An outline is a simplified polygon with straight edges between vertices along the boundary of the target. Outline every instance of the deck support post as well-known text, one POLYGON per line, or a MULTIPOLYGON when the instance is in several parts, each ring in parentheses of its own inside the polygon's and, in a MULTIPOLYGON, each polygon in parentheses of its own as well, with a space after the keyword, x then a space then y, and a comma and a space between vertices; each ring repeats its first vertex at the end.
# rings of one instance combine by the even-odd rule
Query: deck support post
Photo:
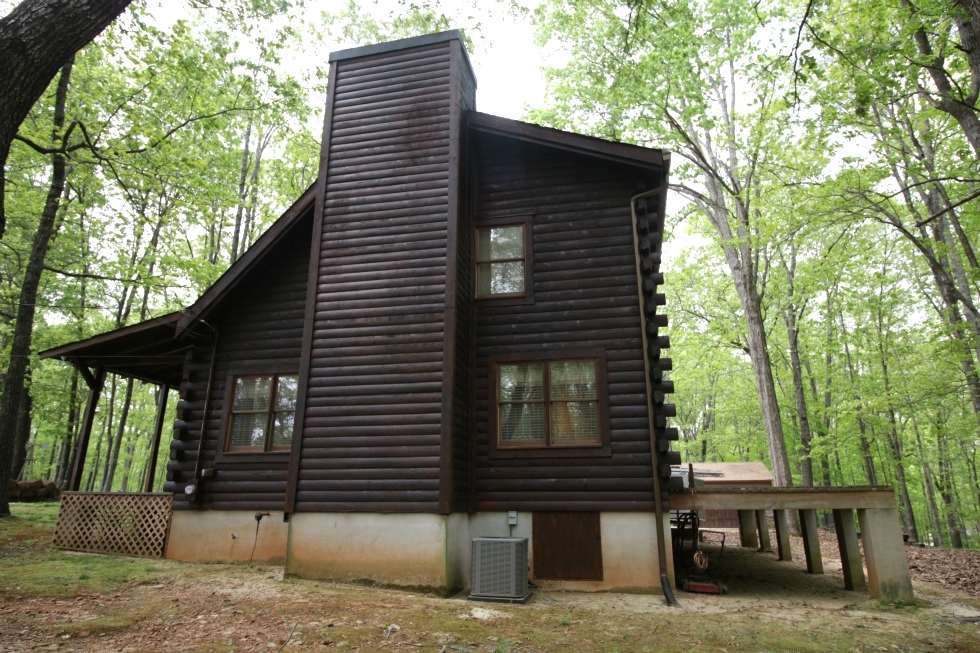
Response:
POLYGON ((823 574, 822 557, 819 544, 816 509, 800 509, 799 513, 803 538, 805 556, 808 572, 814 574, 823 574))
POLYGON ((756 533, 755 512, 751 510, 737 510, 738 515, 741 546, 747 548, 758 548, 758 543, 756 533))
POLYGON ((149 449, 149 457, 146 470, 144 487, 143 491, 148 493, 153 491, 153 487, 155 479, 155 473, 158 457, 159 447, 166 413, 167 401, 170 388, 168 384, 161 384, 159 387, 159 393, 157 405, 157 410, 154 429, 149 449))
POLYGON ((837 536, 844 579, 845 589, 850 590, 864 589, 866 585, 862 564, 861 554, 858 543, 853 509, 834 509, 833 514, 835 529, 837 536))
POLYGON ((882 600, 912 602, 913 598, 912 584, 897 508, 858 509, 862 542, 868 569, 869 590, 872 597, 882 600))
MULTIPOLYGON (((86 367, 83 375, 90 388, 78 438, 74 462, 68 487, 68 491, 79 491, 82 479, 87 451, 98 401, 106 376, 105 368, 97 367, 94 377, 86 367)), ((75 366, 81 371, 83 367, 80 363, 75 366)))
POLYGON ((778 559, 781 561, 793 561, 790 543, 790 535, 788 522, 785 510, 779 509, 773 509, 778 553, 778 559))
POLYGON ((771 552, 772 550, 768 527, 768 522, 767 515, 765 510, 756 510, 755 515, 759 538, 759 550, 763 552, 771 552))

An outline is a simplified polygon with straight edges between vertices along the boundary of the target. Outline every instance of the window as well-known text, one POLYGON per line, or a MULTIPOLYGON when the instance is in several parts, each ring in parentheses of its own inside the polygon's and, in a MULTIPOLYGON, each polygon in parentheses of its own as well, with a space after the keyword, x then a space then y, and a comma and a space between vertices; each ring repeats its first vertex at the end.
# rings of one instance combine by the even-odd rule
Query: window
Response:
POLYGON ((233 399, 229 419, 226 450, 230 452, 256 452, 289 450, 292 442, 297 395, 298 377, 294 375, 234 376, 233 399))
POLYGON ((496 363, 496 439, 498 448, 564 447, 575 446, 598 446, 602 444, 603 419, 599 393, 598 362, 595 358, 581 359, 502 362, 496 363))
POLYGON ((476 229, 476 294, 477 298, 496 297, 525 297, 528 261, 527 232, 527 219, 523 223, 481 228, 476 229))

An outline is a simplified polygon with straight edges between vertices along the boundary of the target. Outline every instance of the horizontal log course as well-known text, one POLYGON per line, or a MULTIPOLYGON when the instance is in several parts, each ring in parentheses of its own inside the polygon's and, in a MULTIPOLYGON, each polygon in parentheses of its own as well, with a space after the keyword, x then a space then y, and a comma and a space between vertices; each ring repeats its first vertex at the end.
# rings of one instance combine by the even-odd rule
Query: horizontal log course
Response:
POLYGON ((548 500, 541 500, 503 499, 496 497, 481 499, 476 502, 476 511, 503 511, 514 510, 574 512, 579 511, 611 511, 634 512, 651 512, 654 508, 652 500, 618 500, 612 499, 599 501, 568 500, 552 498, 548 500))
POLYGON ((319 512, 323 513, 336 512, 375 512, 398 513, 430 513, 435 514, 439 513, 438 499, 435 492, 428 501, 409 500, 393 502, 374 500, 355 501, 345 500, 330 501, 326 500, 314 500, 320 497, 319 493, 305 494, 301 491, 297 494, 297 512, 319 512))
MULTIPOLYGON (((428 120, 435 119, 444 123, 449 119, 449 108, 443 105, 431 106, 425 109, 414 112, 411 117, 402 117, 396 120, 392 120, 387 115, 375 116, 358 119, 348 119, 337 122, 332 132, 332 138, 343 138, 350 135, 367 133, 382 127, 388 130, 395 130, 408 128, 421 121, 428 125, 428 120)), ((343 183, 332 177, 331 182, 331 188, 345 188, 343 183)), ((418 166, 419 171, 408 171, 403 176, 408 176, 420 172, 422 166, 418 166)), ((445 170, 444 166, 439 169, 441 175, 445 177, 445 170)))
POLYGON ((754 510, 787 509, 840 509, 895 508, 894 490, 889 486, 854 486, 848 487, 788 488, 768 487, 743 487, 700 489, 670 494, 670 510, 754 510))
MULTIPOLYGON (((260 511, 278 511, 283 509, 283 501, 282 497, 271 497, 267 495, 260 496, 240 501, 235 500, 215 499, 207 500, 205 504, 205 508, 211 510, 237 510, 260 511)), ((175 501, 174 505, 175 509, 197 509, 197 506, 184 501, 175 501)))
POLYGON ((439 457, 435 455, 427 456, 407 456, 402 450, 388 452, 385 456, 386 451, 378 452, 382 455, 374 455, 363 457, 346 457, 340 458, 331 456, 333 449, 303 449, 309 454, 301 460, 300 469, 304 474, 308 471, 313 473, 319 470, 333 470, 353 468, 368 468, 378 465, 380 459, 385 469, 412 468, 438 468, 439 462, 439 457))
MULTIPOLYGON (((338 482, 339 486, 348 487, 342 482, 353 481, 363 481, 367 482, 388 481, 397 483, 403 481, 438 481, 439 475, 438 463, 425 468, 407 467, 345 468, 322 469, 314 470, 302 469, 301 476, 303 480, 311 483, 320 482, 338 482)), ((406 484, 404 489, 410 489, 406 484)))

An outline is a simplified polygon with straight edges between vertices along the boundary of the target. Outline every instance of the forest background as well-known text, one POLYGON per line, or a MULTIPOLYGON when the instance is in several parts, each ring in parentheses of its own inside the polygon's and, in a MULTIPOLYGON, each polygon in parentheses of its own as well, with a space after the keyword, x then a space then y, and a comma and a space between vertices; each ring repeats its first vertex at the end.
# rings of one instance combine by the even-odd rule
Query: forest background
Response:
MULTIPOLYGON (((490 14, 534 27, 546 66, 547 98, 523 110, 526 121, 673 151, 666 246, 667 297, 681 453, 685 462, 765 460, 780 485, 893 485, 908 538, 941 546, 980 548, 980 311, 980 198, 980 4, 970 0, 793 1, 789 0, 542 0, 539 4, 458 2, 318 5, 300 0, 186 1, 139 0, 64 67, 19 129, 5 167, 6 231, 0 243, 0 359, 8 386, 18 388, 11 472, 13 478, 67 480, 87 388, 77 371, 62 362, 37 360, 36 352, 182 308, 212 283, 316 177, 328 50, 462 27, 475 62, 489 55, 488 41, 508 37, 485 27, 490 14), (10 355, 26 307, 31 308, 30 356, 10 355), (51 241, 38 262, 37 239, 48 217, 51 241)), ((87 457, 83 490, 137 490, 145 477, 158 388, 112 375, 106 383, 87 457)), ((166 477, 165 449, 156 472, 158 490, 166 477)), ((17 3, 0 0, 0 17, 17 3)))

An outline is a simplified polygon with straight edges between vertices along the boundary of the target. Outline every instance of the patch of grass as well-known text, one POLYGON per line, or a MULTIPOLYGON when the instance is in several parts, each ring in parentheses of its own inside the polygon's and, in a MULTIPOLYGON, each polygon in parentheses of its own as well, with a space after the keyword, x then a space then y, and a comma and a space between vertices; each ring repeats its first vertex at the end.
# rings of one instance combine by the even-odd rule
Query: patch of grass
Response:
POLYGON ((64 598, 85 594, 106 592, 129 582, 144 582, 158 578, 173 565, 162 560, 152 560, 115 556, 60 551, 49 547, 37 548, 37 544, 51 541, 59 510, 58 503, 12 503, 10 518, 0 519, 0 556, 4 559, 3 572, 0 576, 0 596, 22 596, 64 598))
POLYGON ((510 653, 510 649, 511 643, 509 639, 503 639, 497 643, 493 650, 493 653, 510 653))
POLYGON ((23 555, 5 560, 3 575, 0 579, 0 596, 23 596, 64 598, 85 594, 106 592, 131 582, 144 582, 158 578, 172 569, 172 563, 106 555, 63 552, 50 549, 43 552, 23 555))
POLYGON ((10 503, 12 516, 0 520, 0 552, 14 552, 19 549, 30 548, 34 546, 39 542, 51 542, 59 508, 57 503, 30 504, 26 503, 10 503))
POLYGON ((189 653, 233 653, 237 650, 234 646, 216 643, 209 643, 190 650, 189 653))
POLYGON ((63 626, 58 629, 55 634, 60 635, 67 634, 73 637, 93 635, 95 634, 112 632, 129 628, 136 624, 137 620, 130 616, 113 615, 113 616, 100 617, 63 626))

